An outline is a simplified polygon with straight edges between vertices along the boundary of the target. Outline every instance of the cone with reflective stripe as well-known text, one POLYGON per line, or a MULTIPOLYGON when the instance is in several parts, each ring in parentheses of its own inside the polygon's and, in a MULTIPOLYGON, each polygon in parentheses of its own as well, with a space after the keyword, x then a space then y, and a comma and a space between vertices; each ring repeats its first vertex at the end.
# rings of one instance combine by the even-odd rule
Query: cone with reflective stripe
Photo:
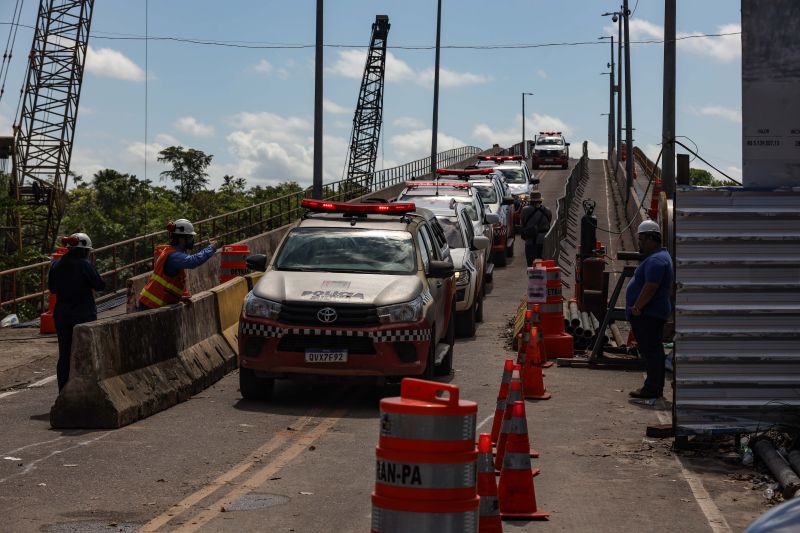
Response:
POLYGON ((539 326, 541 322, 540 305, 535 303, 532 308, 531 325, 536 328, 538 335, 539 345, 542 363, 542 368, 548 368, 554 365, 554 363, 548 359, 546 351, 546 346, 544 342, 544 335, 542 330, 539 326))
POLYGON ((502 520, 515 520, 548 519, 549 513, 538 510, 536 501, 534 483, 529 453, 530 446, 527 433, 523 402, 517 401, 511 407, 512 415, 498 488, 500 513, 502 520))
POLYGON ((499 471, 502 467, 504 455, 506 450, 507 437, 510 430, 512 411, 512 407, 515 402, 522 400, 522 383, 518 380, 512 380, 509 390, 506 407, 502 422, 501 429, 496 448, 495 459, 495 469, 499 471))
POLYGON ((498 493, 494 469, 492 462, 492 450, 491 435, 487 433, 482 433, 479 438, 478 449, 478 494, 480 498, 479 533, 502 533, 502 524, 499 513, 498 493))
POLYGON ((530 333, 522 372, 522 378, 524 394, 525 399, 547 400, 551 398, 551 394, 547 393, 543 381, 543 374, 541 364, 541 356, 540 345, 538 335, 538 328, 533 328, 530 333))
POLYGON ((506 359, 501 381, 500 390, 498 394, 496 409, 491 431, 492 443, 497 444, 506 408, 509 386, 514 365, 513 359, 506 359))

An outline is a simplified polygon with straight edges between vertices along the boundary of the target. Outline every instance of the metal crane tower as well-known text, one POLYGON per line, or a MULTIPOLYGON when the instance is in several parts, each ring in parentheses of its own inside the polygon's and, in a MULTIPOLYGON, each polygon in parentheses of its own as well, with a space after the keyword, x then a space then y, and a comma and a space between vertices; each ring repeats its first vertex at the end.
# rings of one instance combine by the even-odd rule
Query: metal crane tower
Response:
POLYGON ((371 180, 374 172, 382 121, 383 99, 387 38, 390 27, 388 15, 377 15, 372 27, 372 34, 353 122, 353 127, 348 157, 347 178, 361 184, 368 184, 371 180))
POLYGON ((15 128, 12 149, 12 175, 10 195, 17 200, 17 209, 9 210, 6 244, 6 252, 20 251, 24 245, 34 247, 45 253, 53 249, 63 211, 80 94, 92 15, 94 0, 41 0, 21 98, 21 112, 15 128))

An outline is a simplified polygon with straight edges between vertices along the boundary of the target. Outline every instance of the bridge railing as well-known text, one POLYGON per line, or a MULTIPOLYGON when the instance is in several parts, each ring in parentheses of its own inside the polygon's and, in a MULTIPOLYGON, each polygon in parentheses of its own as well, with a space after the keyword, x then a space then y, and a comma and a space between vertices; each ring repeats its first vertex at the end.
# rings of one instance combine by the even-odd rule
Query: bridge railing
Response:
MULTIPOLYGON (((213 239, 219 239, 225 242, 236 242, 272 230, 290 223, 301 216, 301 199, 311 197, 311 187, 302 191, 276 198, 237 210, 195 222, 198 244, 204 244, 213 239)), ((125 289, 126 280, 132 276, 152 270, 154 246, 167 242, 167 231, 163 230, 97 248, 92 251, 90 258, 106 282, 109 292, 116 292, 125 289)), ((46 282, 50 261, 37 263, 0 272, 0 313, 7 312, 19 313, 24 309, 26 315, 35 315, 47 309, 48 294, 46 282)), ((335 201, 348 201, 430 173, 431 162, 429 157, 375 172, 372 176, 358 179, 345 179, 323 184, 323 199, 335 201)), ((437 153, 437 166, 446 167, 456 164, 480 153, 483 149, 473 146, 465 146, 437 153)))
MULTIPOLYGON (((562 241, 577 237, 568 235, 568 223, 569 213, 572 206, 576 191, 582 179, 588 175, 588 146, 585 140, 582 146, 582 155, 565 182, 564 193, 558 200, 555 221, 545 237, 543 254, 545 259, 558 260, 560 253, 562 241)), ((572 245, 578 245, 575 241, 572 245)))

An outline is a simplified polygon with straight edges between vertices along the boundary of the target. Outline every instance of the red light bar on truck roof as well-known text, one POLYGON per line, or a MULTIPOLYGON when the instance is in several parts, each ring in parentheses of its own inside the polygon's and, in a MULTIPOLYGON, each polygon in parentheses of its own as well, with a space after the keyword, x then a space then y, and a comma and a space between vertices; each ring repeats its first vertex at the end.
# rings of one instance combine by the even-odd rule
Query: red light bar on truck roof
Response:
POLYGON ((539 134, 542 135, 561 135, 562 132, 556 132, 552 131, 548 132, 541 132, 540 130, 539 134))
POLYGON ((493 174, 494 170, 490 168, 480 168, 476 169, 437 169, 436 173, 440 175, 470 176, 473 175, 486 175, 493 174))
POLYGON ((493 156, 482 155, 484 156, 478 156, 478 160, 483 161, 514 161, 521 160, 524 158, 520 155, 493 156))
POLYGON ((459 182, 432 181, 411 181, 406 183, 406 187, 410 188, 417 187, 447 187, 468 188, 473 186, 469 183, 459 182))
POLYGON ((416 206, 412 203, 363 204, 356 204, 318 200, 307 199, 303 199, 301 203, 301 207, 317 212, 339 213, 346 214, 401 214, 416 211, 416 206))

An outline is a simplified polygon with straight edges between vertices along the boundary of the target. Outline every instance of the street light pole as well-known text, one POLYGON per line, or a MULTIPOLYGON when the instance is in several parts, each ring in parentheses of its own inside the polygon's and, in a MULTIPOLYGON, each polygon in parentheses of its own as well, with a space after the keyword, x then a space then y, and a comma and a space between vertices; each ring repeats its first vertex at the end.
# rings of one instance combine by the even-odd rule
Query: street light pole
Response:
POLYGON ((437 5, 436 40, 435 49, 435 61, 434 84, 434 97, 433 106, 432 129, 431 152, 431 175, 435 177, 437 166, 437 147, 438 125, 438 112, 439 90, 440 56, 441 17, 442 0, 438 0, 437 5))
POLYGON ((314 110, 313 173, 312 198, 322 200, 322 191, 323 133, 323 0, 316 0, 316 33, 315 56, 315 87, 314 110))
POLYGON ((522 95, 522 151, 523 159, 527 157, 526 135, 525 122, 525 95, 533 95, 534 93, 527 92, 523 92, 522 95))
POLYGON ((628 8, 628 0, 623 0, 624 33, 625 45, 625 106, 626 138, 627 157, 626 158, 626 207, 630 199, 630 191, 632 186, 633 174, 633 150, 632 127, 632 108, 631 85, 630 35, 629 28, 629 18, 630 12, 628 8))
POLYGON ((609 162, 612 159, 611 154, 616 145, 614 129, 615 129, 615 116, 614 95, 615 91, 614 74, 615 70, 614 53, 614 35, 600 37, 600 39, 610 39, 610 63, 607 65, 610 67, 609 80, 609 131, 608 156, 609 162))

